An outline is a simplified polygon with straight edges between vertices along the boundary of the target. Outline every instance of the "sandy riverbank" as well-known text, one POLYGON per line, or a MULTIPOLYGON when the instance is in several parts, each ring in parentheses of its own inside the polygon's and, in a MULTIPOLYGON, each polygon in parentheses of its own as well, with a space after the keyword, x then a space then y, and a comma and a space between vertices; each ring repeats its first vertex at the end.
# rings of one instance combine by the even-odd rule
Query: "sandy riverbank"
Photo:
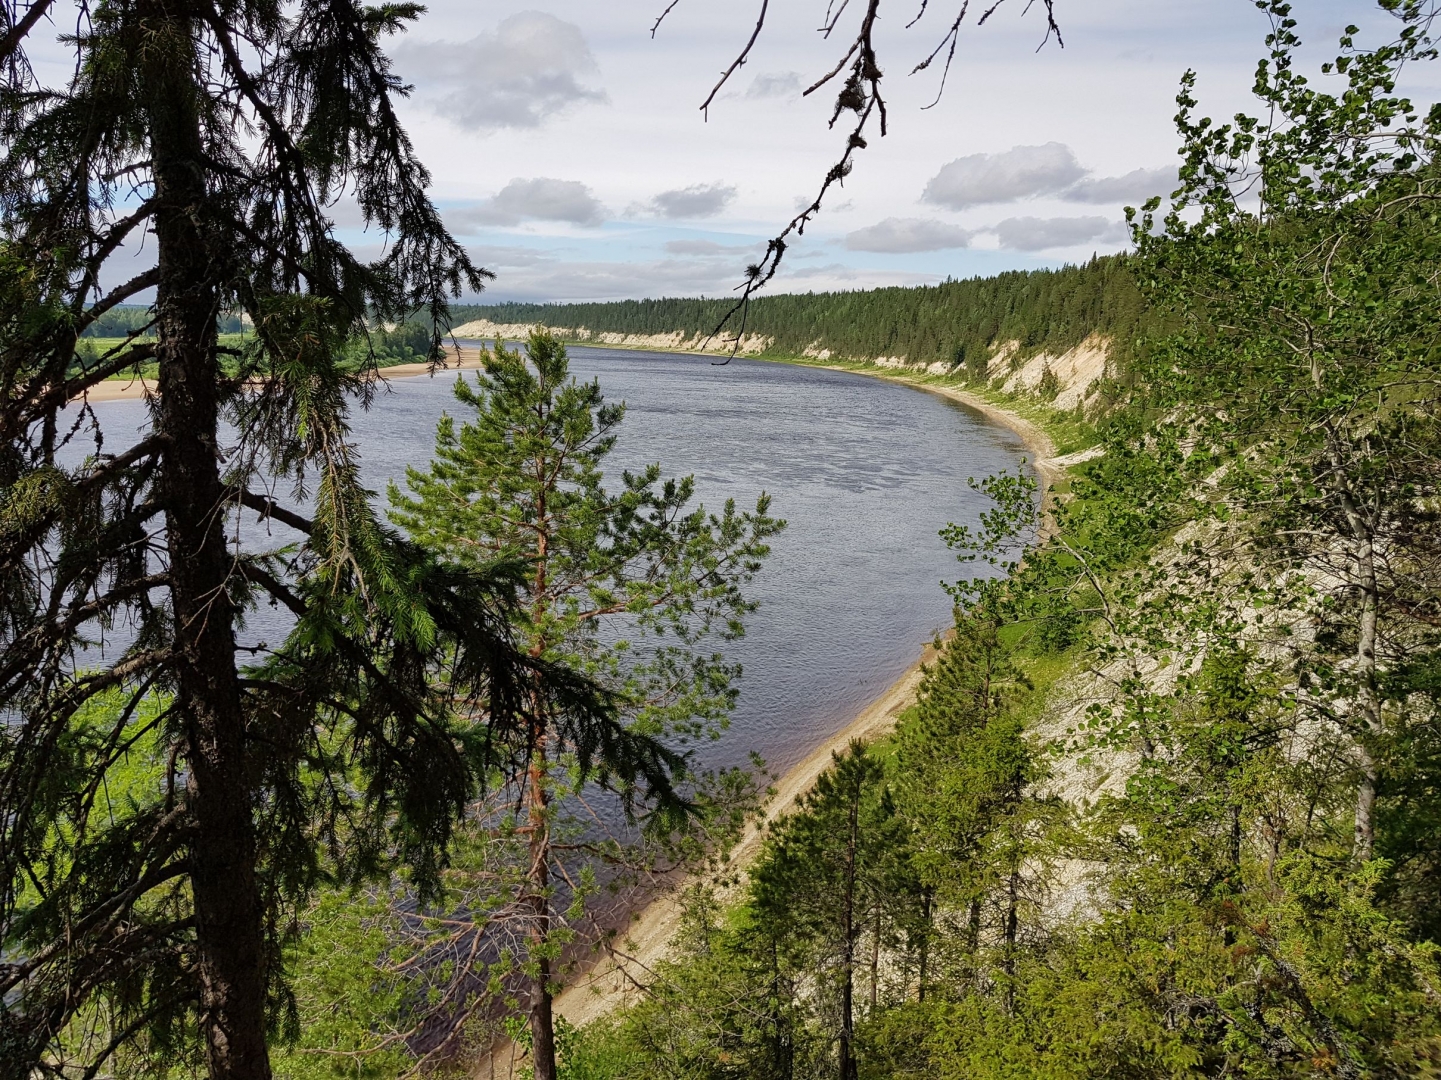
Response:
MULTIPOLYGON (((668 945, 679 926, 681 911, 676 889, 656 898, 637 913, 613 952, 602 956, 588 972, 575 979, 555 1001, 559 1014, 578 1026, 604 1015, 623 1003, 637 981, 644 983, 647 971, 664 956, 668 945)), ((831 763, 833 753, 843 750, 853 739, 867 744, 890 732, 902 712, 914 703, 921 680, 923 665, 935 659, 935 648, 926 646, 920 659, 844 728, 818 746, 774 783, 774 793, 761 823, 750 828, 730 856, 728 870, 744 870, 759 853, 767 826, 792 809, 831 763)))
MULTIPOLYGON (((446 367, 434 369, 427 363, 402 364, 378 369, 375 376, 380 381, 429 375, 442 375, 461 370, 472 370, 480 367, 479 349, 462 347, 449 350, 451 354, 446 367)), ((97 384, 79 397, 93 403, 120 400, 140 400, 155 392, 155 380, 136 377, 107 379, 97 384)))

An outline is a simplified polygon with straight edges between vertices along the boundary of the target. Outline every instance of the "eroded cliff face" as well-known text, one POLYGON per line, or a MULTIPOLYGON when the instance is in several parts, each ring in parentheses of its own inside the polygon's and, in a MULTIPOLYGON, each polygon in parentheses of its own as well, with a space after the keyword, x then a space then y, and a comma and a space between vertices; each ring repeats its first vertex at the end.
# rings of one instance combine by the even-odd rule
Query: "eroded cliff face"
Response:
POLYGON ((1011 341, 998 349, 988 363, 988 378, 1002 381, 1001 389, 1007 393, 1025 392, 1049 397, 1053 392, 1052 405, 1059 410, 1068 411, 1080 406, 1088 412, 1095 401, 1099 383, 1108 375, 1108 354, 1110 341, 1094 334, 1080 344, 1060 354, 1040 353, 1023 360, 1017 356, 1019 344, 1011 341))
POLYGON ((452 332, 456 338, 482 338, 512 341, 523 340, 534 330, 549 330, 559 339, 568 342, 627 348, 720 354, 729 354, 735 351, 743 355, 758 355, 771 346, 772 338, 752 334, 743 335, 737 349, 734 338, 722 335, 711 338, 679 332, 660 334, 630 334, 606 331, 593 331, 585 327, 573 328, 546 327, 540 324, 501 324, 483 320, 475 320, 454 328, 452 332))
MULTIPOLYGON (((1088 411, 1095 402, 1097 386, 1107 375, 1109 340, 1098 335, 1092 335, 1080 344, 1061 353, 1042 352, 1026 358, 1020 356, 1020 342, 1006 341, 996 348, 987 364, 987 380, 1007 394, 1023 393, 1048 398, 1058 410, 1069 411, 1079 406, 1088 411)), ((861 360, 884 368, 944 375, 954 370, 953 365, 943 363, 913 364, 904 355, 871 357, 844 357, 851 360, 861 360)), ((842 358, 841 354, 814 342, 802 352, 806 357, 823 361, 842 358)))
MULTIPOLYGON (((1043 398, 1063 412, 1079 407, 1088 413, 1096 403, 1098 387, 1108 374, 1109 339, 1094 334, 1080 344, 1061 353, 1044 352, 1022 358, 1018 341, 1005 342, 997 347, 987 363, 987 381, 1007 394, 1026 394, 1043 398)), ((759 356, 772 347, 773 338, 755 334, 742 335, 740 342, 723 335, 710 338, 679 332, 659 334, 633 334, 577 328, 546 327, 540 324, 499 323, 478 319, 453 328, 454 337, 521 341, 536 329, 548 329, 562 340, 575 343, 650 350, 759 356)), ((951 374, 954 365, 936 362, 915 365, 905 355, 851 356, 824 347, 815 341, 801 352, 805 358, 822 361, 839 360, 867 363, 887 369, 937 375, 951 374)))

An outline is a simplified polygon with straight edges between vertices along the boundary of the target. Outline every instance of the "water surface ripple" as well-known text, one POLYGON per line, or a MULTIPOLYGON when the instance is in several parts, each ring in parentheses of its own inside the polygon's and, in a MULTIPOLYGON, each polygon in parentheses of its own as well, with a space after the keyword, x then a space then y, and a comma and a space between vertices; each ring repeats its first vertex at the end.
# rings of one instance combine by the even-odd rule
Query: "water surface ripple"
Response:
MULTIPOLYGON (((699 500, 717 510, 729 496, 748 506, 762 490, 773 495, 772 512, 790 523, 748 594, 762 604, 730 654, 745 666, 731 729, 702 755, 710 766, 740 764, 753 750, 782 772, 843 727, 914 662, 922 645, 951 621, 950 602, 939 583, 971 572, 956 562, 937 534, 949 522, 974 524, 985 503, 965 481, 1016 466, 1026 452, 1018 436, 965 406, 908 387, 851 373, 740 359, 720 367, 705 357, 570 347, 573 374, 582 379, 598 378, 607 400, 627 402, 627 414, 607 472, 660 462, 666 475, 694 474, 699 500)), ((430 457, 436 421, 444 410, 463 419, 464 410, 452 395, 455 373, 393 380, 369 413, 356 414, 353 423, 367 485, 379 493, 409 465, 423 467, 430 457)), ((111 448, 146 421, 144 403, 131 401, 96 405, 111 448)), ((264 609, 253 616, 245 638, 279 639, 264 609)))

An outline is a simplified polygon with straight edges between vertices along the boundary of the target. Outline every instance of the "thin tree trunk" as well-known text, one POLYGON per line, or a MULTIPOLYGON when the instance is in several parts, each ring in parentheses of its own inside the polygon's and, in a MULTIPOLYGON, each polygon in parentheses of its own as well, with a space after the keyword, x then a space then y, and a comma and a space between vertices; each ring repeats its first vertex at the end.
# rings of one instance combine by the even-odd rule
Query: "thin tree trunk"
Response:
MULTIPOLYGON (((1341 436, 1329 422, 1326 426, 1327 450, 1334 478, 1333 482, 1347 523, 1353 548, 1355 584, 1362 595, 1355 660, 1358 689, 1355 703, 1363 731, 1354 739, 1353 750, 1359 774, 1354 821, 1353 858, 1360 863, 1374 856, 1375 834, 1374 815, 1379 769, 1369 746, 1369 738, 1380 732, 1382 718, 1377 683, 1377 648, 1380 587, 1376 569, 1374 528, 1359 505, 1348 480, 1341 436)), ((1313 377, 1319 389, 1320 379, 1313 365, 1313 377)))
POLYGON ((860 789, 858 785, 854 793, 850 808, 843 915, 844 950, 843 955, 842 1018, 839 1051, 839 1080, 855 1080, 856 1070, 853 1055, 853 1008, 854 956, 856 937, 854 922, 854 910, 859 818, 860 789))
POLYGON ((152 0, 142 10, 146 42, 141 71, 147 100, 157 208, 154 221, 159 269, 156 310, 159 403, 155 411, 157 431, 167 439, 159 479, 165 507, 176 654, 175 710, 186 738, 187 795, 194 817, 195 837, 188 856, 195 913, 202 1030, 211 1080, 270 1080, 265 1018, 267 952, 263 908, 258 881, 253 789, 241 696, 235 664, 234 610, 227 588, 231 564, 224 535, 225 510, 218 449, 219 378, 215 334, 219 298, 215 282, 218 258, 205 233, 205 175, 190 19, 180 9, 152 0))
POLYGON ((530 836, 529 851, 530 857, 529 880, 532 908, 532 924, 529 936, 537 969, 533 985, 530 1021, 534 1080, 555 1080, 557 1070, 555 1049, 550 960, 547 955, 550 917, 548 862, 549 858, 544 736, 539 736, 529 776, 528 803, 530 836))
MULTIPOLYGON (((1362 592, 1362 610, 1359 622, 1356 664, 1359 689, 1357 705, 1366 729, 1356 743, 1356 755, 1360 778, 1358 782, 1353 845, 1355 859, 1363 862, 1373 858, 1375 841, 1374 811, 1379 771, 1366 737, 1381 730, 1380 704, 1377 689, 1377 632, 1379 593, 1375 564, 1374 545, 1369 535, 1363 535, 1356 543, 1358 582, 1362 592)), ((1355 516, 1360 525, 1360 514, 1355 516)))
MULTIPOLYGON (((549 839, 547 775, 548 730, 543 701, 538 693, 533 698, 532 758, 528 781, 529 873, 533 918, 530 934, 531 949, 537 969, 533 987, 530 1020, 534 1080, 555 1080, 557 1073, 550 960, 548 954, 551 916, 549 894, 549 839)), ((535 572, 532 590, 535 624, 540 625, 549 604, 547 593, 548 552, 546 468, 542 463, 537 479, 540 483, 536 520, 543 526, 537 534, 535 572)), ((538 637, 531 647, 531 657, 538 658, 545 654, 546 641, 538 637)))
POLYGON ((979 897, 975 897, 968 903, 967 922, 967 934, 966 938, 973 965, 978 965, 976 954, 979 948, 981 923, 981 901, 979 897))
POLYGON ((918 1003, 923 1003, 925 999, 932 920, 931 910, 932 904, 932 890, 928 887, 924 887, 922 893, 922 915, 923 925, 918 967, 918 990, 917 997, 918 1003))
POLYGON ((877 907, 872 935, 870 965, 869 1010, 870 1014, 874 1014, 877 1007, 878 993, 878 969, 882 923, 881 922, 881 910, 877 907))
POLYGON ((1007 906, 1003 932, 1004 940, 1003 970, 1006 976, 1005 1002, 1007 1014, 1014 1013, 1015 985, 1015 955, 1018 925, 1019 867, 1014 863, 1008 876, 1007 887, 1007 906))

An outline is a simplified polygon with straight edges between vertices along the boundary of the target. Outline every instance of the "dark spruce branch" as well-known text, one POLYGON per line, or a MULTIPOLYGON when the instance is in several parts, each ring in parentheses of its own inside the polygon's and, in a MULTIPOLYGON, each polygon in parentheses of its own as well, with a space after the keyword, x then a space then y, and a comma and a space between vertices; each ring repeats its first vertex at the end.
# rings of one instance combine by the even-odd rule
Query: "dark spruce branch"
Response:
POLYGON ((606 767, 643 786, 665 786, 659 748, 615 728, 607 699, 583 679, 526 657, 511 640, 515 579, 510 567, 456 568, 405 542, 374 517, 348 440, 347 411, 370 392, 345 349, 373 321, 424 311, 433 355, 448 324, 450 297, 482 289, 487 276, 444 229, 393 101, 402 91, 381 44, 421 12, 416 4, 368 8, 350 0, 104 0, 81 10, 68 78, 46 85, 29 62, 36 34, 49 27, 47 3, 0 7, 0 638, 0 946, 7 988, 0 1001, 0 1076, 146 1074, 191 1067, 217 1078, 266 1080, 270 1045, 293 1032, 283 952, 298 907, 321 880, 356 881, 406 865, 421 893, 435 885, 454 822, 485 784, 522 767, 518 739, 535 707, 587 731, 582 767, 606 767), (309 519, 266 501, 264 512, 299 531, 289 553, 236 552, 226 527, 254 491, 314 483, 309 519), (127 442, 85 398, 93 386, 144 361, 158 366, 145 432, 127 442), (335 239, 327 208, 347 194, 390 238, 384 256, 366 263, 335 239), (237 627, 251 607, 275 597, 297 614, 294 632, 267 652, 238 646, 237 627), (145 235, 155 267, 111 286, 125 245, 145 235), (127 343, 97 359, 76 341, 101 323, 119 325, 127 343), (253 328, 236 358, 216 337, 238 314, 253 328), (143 315, 119 317, 150 291, 143 315))

